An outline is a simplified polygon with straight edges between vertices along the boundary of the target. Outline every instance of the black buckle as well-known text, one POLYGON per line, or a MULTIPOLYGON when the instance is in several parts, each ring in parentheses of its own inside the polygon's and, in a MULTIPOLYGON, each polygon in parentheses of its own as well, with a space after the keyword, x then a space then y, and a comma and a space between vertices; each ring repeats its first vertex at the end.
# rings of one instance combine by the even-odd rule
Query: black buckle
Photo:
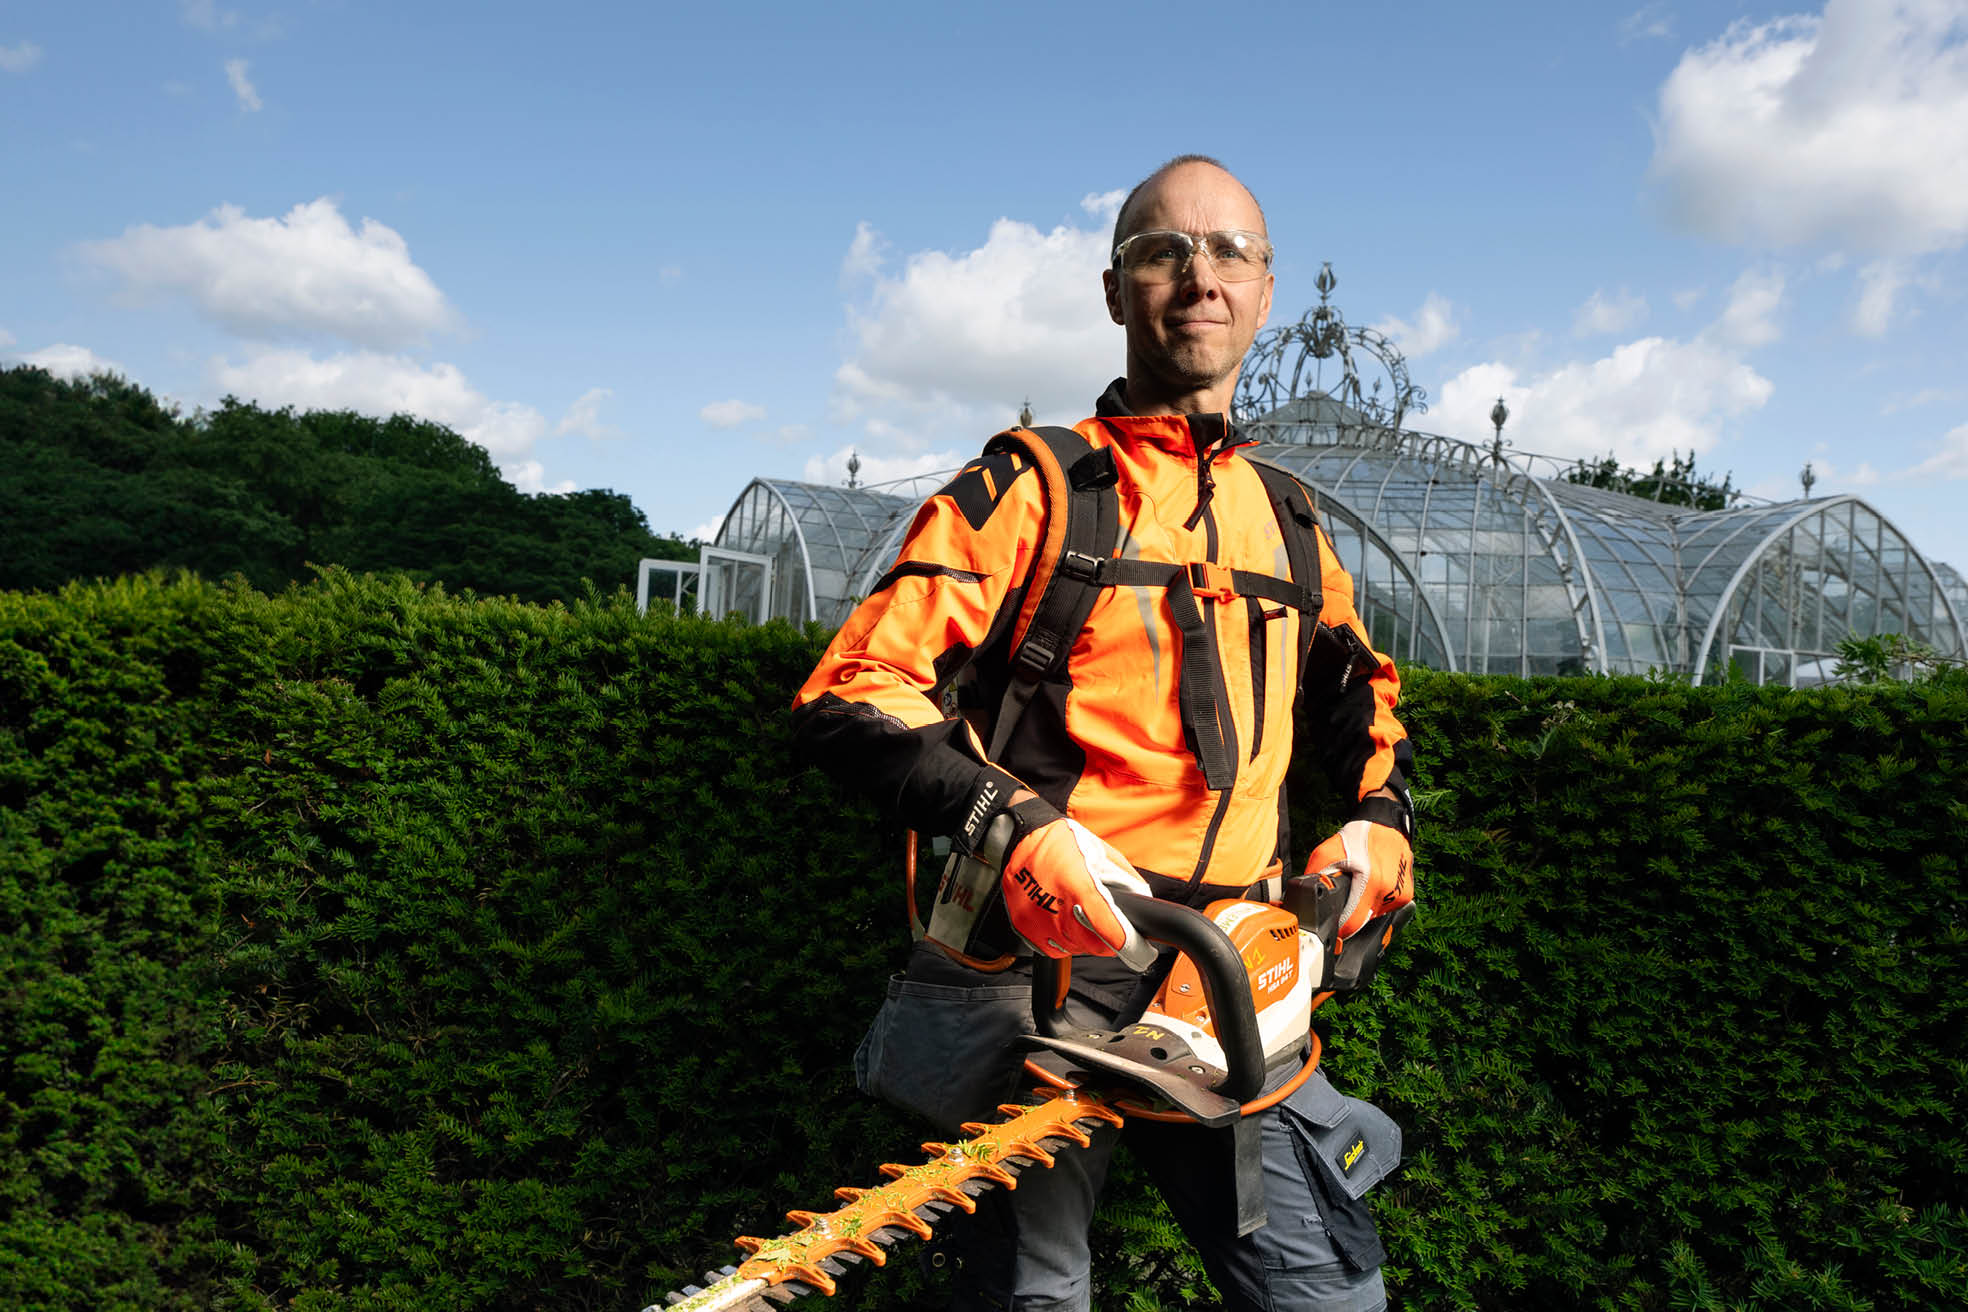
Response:
POLYGON ((1102 559, 1088 553, 1068 549, 1062 551, 1056 568, 1071 578, 1084 582, 1098 582, 1102 559))

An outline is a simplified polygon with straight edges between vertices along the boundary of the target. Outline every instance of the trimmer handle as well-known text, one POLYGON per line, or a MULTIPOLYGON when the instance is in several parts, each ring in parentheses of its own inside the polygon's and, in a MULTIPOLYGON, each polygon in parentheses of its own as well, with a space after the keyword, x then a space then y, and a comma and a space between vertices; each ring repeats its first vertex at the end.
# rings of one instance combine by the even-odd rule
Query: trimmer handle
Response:
MULTIPOLYGON (((1115 889, 1114 900, 1123 914, 1145 938, 1179 948, 1198 966, 1215 1032, 1230 1068, 1217 1093, 1241 1103, 1256 1097, 1263 1085, 1265 1069, 1250 981, 1241 957, 1230 940, 1209 916, 1184 905, 1115 889)), ((1033 1018, 1040 1035, 1071 1038, 1074 1029, 1065 1018, 1060 986, 1061 961, 1041 955, 1034 958, 1033 1018)))

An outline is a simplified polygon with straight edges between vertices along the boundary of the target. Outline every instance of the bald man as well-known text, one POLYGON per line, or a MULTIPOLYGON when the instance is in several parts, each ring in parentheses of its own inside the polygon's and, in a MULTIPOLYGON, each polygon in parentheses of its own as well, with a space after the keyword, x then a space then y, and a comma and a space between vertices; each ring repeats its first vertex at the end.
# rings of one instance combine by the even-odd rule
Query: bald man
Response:
MULTIPOLYGON (((1120 889, 1201 906, 1224 897, 1276 900, 1290 858, 1284 787, 1298 709, 1334 787, 1357 804, 1353 819, 1312 853, 1307 869, 1351 884, 1341 938, 1412 899, 1410 745, 1394 713, 1400 684, 1391 661, 1374 651, 1352 606, 1353 586, 1320 530, 1295 580, 1279 507, 1312 505, 1303 488, 1286 479, 1284 501, 1242 454, 1229 411, 1243 357, 1272 309, 1272 245, 1256 198, 1215 159, 1185 154, 1156 170, 1130 193, 1117 217, 1104 304, 1125 335, 1125 368, 1074 432, 1118 503, 1118 538, 1100 551, 1090 609, 1047 679, 1015 696, 1011 660, 1031 619, 1028 600, 1049 517, 1043 477, 1018 446, 993 445, 920 509, 894 567, 844 625, 794 704, 799 749, 918 832, 951 835, 957 850, 1002 870, 997 889, 954 943, 932 922, 855 1056, 860 1086, 953 1132, 1016 1091, 1023 1061, 1015 1040, 1030 1029, 1030 954, 1072 958, 1069 1020, 1114 1029, 1138 1017, 1157 984, 1117 958, 1135 943, 1111 893, 1120 889), (941 702, 954 682, 965 716, 946 718, 941 702)), ((1266 1226, 1237 1236, 1227 1135, 1195 1127, 1131 1121, 1124 1132, 1233 1310, 1367 1312, 1384 1307, 1380 1246, 1363 1194, 1399 1161, 1398 1127, 1318 1074, 1261 1117, 1266 1226)), ((956 1268, 953 1308, 1075 1312, 1091 1307, 1087 1230, 1119 1131, 1108 1130, 953 1223, 931 1259, 956 1268)))

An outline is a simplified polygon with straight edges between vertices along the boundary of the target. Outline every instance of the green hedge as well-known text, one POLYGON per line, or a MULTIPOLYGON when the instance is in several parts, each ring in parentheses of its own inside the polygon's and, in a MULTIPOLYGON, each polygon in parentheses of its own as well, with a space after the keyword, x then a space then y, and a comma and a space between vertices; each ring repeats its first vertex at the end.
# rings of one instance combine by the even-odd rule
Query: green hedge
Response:
MULTIPOLYGON (((922 1136, 852 1092, 847 1059, 902 946, 895 836, 788 757, 784 705, 817 655, 820 634, 638 616, 621 600, 546 609, 333 574, 279 597, 157 577, 0 598, 0 1303, 44 1308, 615 1308, 627 1312, 731 1255, 730 1235, 776 1233, 786 1207, 820 1205, 922 1136)), ((1406 714, 1421 757, 1423 919, 1368 1000, 1332 1009, 1328 1067, 1341 1086, 1387 1105, 1407 1129, 1408 1166, 1376 1195, 1402 1308, 1918 1308, 1954 1306, 1968 1282, 1968 1013, 1960 836, 1968 830, 1968 687, 1959 681, 1809 692, 1616 680, 1480 680, 1412 671, 1406 714)), ((1156 1207, 1127 1182, 1102 1221, 1102 1307, 1178 1306, 1195 1282, 1156 1207)), ((928 1297, 905 1259, 854 1288, 852 1306, 897 1309, 928 1297)))

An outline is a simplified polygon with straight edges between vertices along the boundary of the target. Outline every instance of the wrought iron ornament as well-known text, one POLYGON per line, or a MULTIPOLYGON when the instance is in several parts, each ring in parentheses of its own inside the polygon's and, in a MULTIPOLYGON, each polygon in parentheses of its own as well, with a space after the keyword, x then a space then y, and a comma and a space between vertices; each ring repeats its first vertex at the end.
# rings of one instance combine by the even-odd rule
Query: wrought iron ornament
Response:
POLYGON ((1407 416, 1426 412, 1426 391, 1411 382, 1403 355, 1387 336, 1372 328, 1349 326, 1330 297, 1338 282, 1329 262, 1324 262, 1315 283, 1321 300, 1297 322, 1269 329, 1257 336, 1245 358, 1233 403, 1239 422, 1256 421, 1296 399, 1319 395, 1335 400, 1359 417, 1351 423, 1341 420, 1342 429, 1359 424, 1391 435, 1400 433, 1407 416), (1373 372, 1363 379, 1363 366, 1373 372))

